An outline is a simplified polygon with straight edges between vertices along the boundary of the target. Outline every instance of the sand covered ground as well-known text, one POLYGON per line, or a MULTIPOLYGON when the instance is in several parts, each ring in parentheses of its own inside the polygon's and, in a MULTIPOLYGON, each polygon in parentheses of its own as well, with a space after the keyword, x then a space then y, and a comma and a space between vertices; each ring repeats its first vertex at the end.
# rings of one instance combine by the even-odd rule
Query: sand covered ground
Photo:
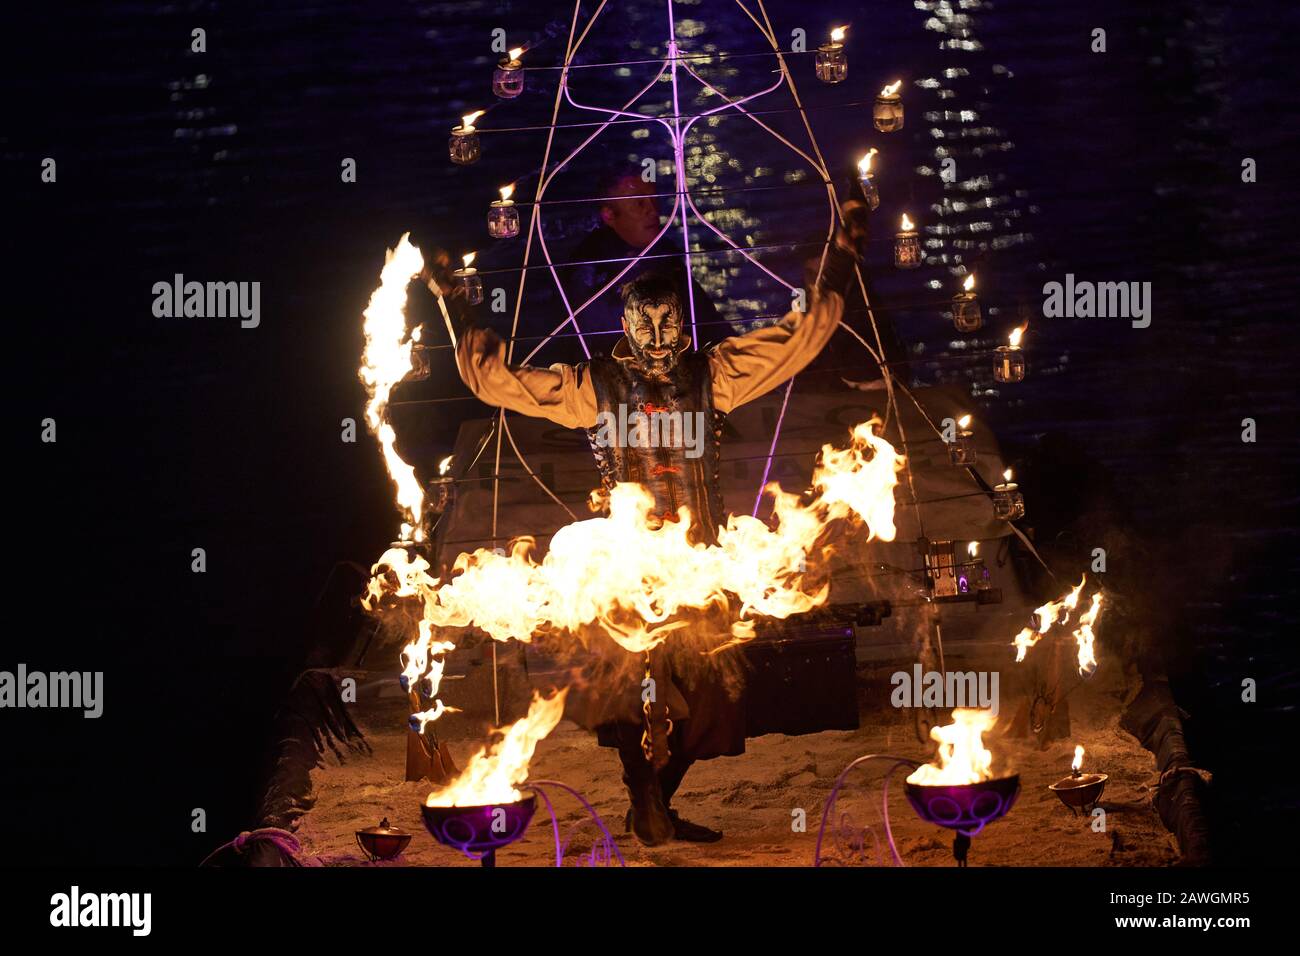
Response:
MULTIPOLYGON (((823 807, 837 776, 856 756, 883 752, 928 761, 934 745, 916 740, 910 712, 887 706, 879 674, 860 673, 864 687, 861 729, 798 736, 770 735, 749 740, 746 755, 698 763, 691 769, 673 806, 690 819, 725 831, 724 840, 714 845, 673 844, 645 849, 621 828, 627 804, 615 752, 597 747, 594 736, 565 720, 539 746, 531 767, 531 778, 560 780, 583 792, 613 832, 629 866, 807 866, 812 864, 823 807), (806 832, 796 829, 797 810, 806 811, 806 832)), ((1020 772, 1022 792, 1011 813, 976 837, 969 856, 971 866, 1164 866, 1178 862, 1177 846, 1150 806, 1157 777, 1152 756, 1117 725, 1122 705, 1130 691, 1121 675, 1104 665, 1095 677, 1071 694, 1071 737, 1038 750, 1034 740, 996 736, 986 741, 995 755, 995 771, 1007 766, 1020 772), (1087 748, 1087 768, 1110 774, 1102 805, 1107 812, 1106 832, 1095 832, 1085 818, 1073 816, 1046 787, 1068 773, 1075 742, 1087 748)), ((476 866, 433 840, 421 825, 419 808, 430 784, 404 782, 406 699, 387 675, 346 672, 358 678, 363 690, 350 709, 374 753, 340 759, 328 750, 313 775, 314 805, 297 829, 305 854, 325 865, 476 866), (415 834, 406 852, 394 861, 370 865, 355 845, 354 830, 379 823, 381 817, 415 834)), ((889 865, 880 819, 879 775, 886 765, 874 762, 879 769, 855 770, 830 824, 824 851, 832 864, 889 865), (850 852, 854 842, 865 846, 865 855, 850 852)), ((901 767, 889 792, 890 817, 898 850, 908 866, 953 866, 951 833, 918 819, 903 796, 901 767)), ((528 836, 498 853, 499 866, 554 865, 554 849, 548 817, 541 805, 528 836)), ((444 719, 443 735, 460 767, 483 740, 480 721, 444 719)), ((561 792, 556 801, 563 834, 586 815, 576 802, 561 792)), ((589 845, 590 826, 576 831, 574 847, 589 845)), ((1003 703, 1004 716, 1016 701, 1003 703)))

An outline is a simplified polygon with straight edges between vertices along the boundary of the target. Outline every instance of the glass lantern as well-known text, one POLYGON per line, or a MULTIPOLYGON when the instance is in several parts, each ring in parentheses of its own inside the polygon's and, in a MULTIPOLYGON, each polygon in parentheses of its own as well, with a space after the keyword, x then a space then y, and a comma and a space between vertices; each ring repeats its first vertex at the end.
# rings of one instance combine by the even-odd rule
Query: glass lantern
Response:
POLYGON ((983 324, 981 308, 977 297, 974 291, 974 275, 972 274, 964 281, 962 290, 952 297, 952 315, 954 326, 958 332, 974 332, 981 328, 983 324))
POLYGON ((977 461, 977 453, 973 437, 973 432, 968 429, 958 432, 948 447, 951 464, 955 466, 965 466, 974 465, 977 461))
POLYGON ((996 485, 993 492, 994 516, 999 520, 1010 521, 1023 517, 1025 513, 1025 503, 1016 483, 1009 481, 996 485))
POLYGON ((467 302, 471 305, 481 304, 484 298, 482 281, 476 270, 471 264, 475 255, 471 253, 463 257, 464 263, 462 268, 454 270, 452 274, 459 287, 464 291, 467 302))
POLYGON ((501 199, 491 202, 487 219, 488 234, 495 239, 503 239, 512 238, 518 235, 520 230, 520 219, 519 212, 511 197, 515 186, 511 185, 500 189, 501 199))
POLYGON ((817 78, 823 83, 834 84, 844 81, 847 76, 847 60, 843 43, 833 41, 819 47, 815 56, 815 70, 817 78))
POLYGON ((923 259, 919 236, 908 217, 905 213, 902 219, 902 229, 895 235, 894 252, 894 264, 897 269, 913 269, 921 266, 923 259))
POLYGON ((1023 381, 1026 373, 1026 362, 1023 352, 1019 347, 1009 346, 999 346, 995 351, 995 358, 993 372, 995 380, 1002 383, 1017 382, 1023 381))
POLYGON ((876 98, 873 108, 873 119, 875 128, 882 132, 892 132, 900 130, 904 127, 904 111, 901 96, 897 91, 902 81, 898 81, 884 88, 876 98))
POLYGON ((509 50, 508 56, 499 61, 494 71, 492 81, 492 91, 499 99, 512 99, 517 97, 523 92, 525 71, 519 58, 523 52, 523 48, 509 50))
POLYGON ((466 127, 458 126, 453 128, 451 137, 449 141, 449 155, 452 162, 461 165, 469 165, 474 163, 479 159, 481 150, 478 132, 473 126, 466 127))

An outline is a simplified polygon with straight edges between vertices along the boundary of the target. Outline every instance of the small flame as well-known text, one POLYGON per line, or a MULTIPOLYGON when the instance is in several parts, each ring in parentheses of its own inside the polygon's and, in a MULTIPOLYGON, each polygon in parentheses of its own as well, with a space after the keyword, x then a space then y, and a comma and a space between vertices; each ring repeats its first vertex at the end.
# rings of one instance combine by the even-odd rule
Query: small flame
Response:
POLYGON ((1056 601, 1050 601, 1036 609, 1033 614, 1034 627, 1023 629, 1012 641, 1017 650, 1016 662, 1024 661, 1027 649, 1033 646, 1059 621, 1063 624, 1069 622, 1070 614, 1077 606, 1080 594, 1086 582, 1086 574, 1078 584, 1067 595, 1056 601))
POLYGON ((906 213, 903 213, 901 221, 901 230, 907 232, 913 231, 915 227, 912 221, 906 213))
POLYGON ((1022 338, 1027 328, 1028 322, 1011 331, 1009 335, 1009 345, 1012 349, 1016 349, 1020 347, 1022 338))
POLYGON ((832 42, 839 43, 843 41, 848 28, 844 26, 832 28, 830 35, 832 42))
POLYGON ((468 269, 471 267, 476 257, 476 252, 465 253, 462 257, 463 263, 463 268, 468 269))
POLYGON ((896 95, 901 85, 902 80, 899 80, 882 88, 880 95, 882 97, 892 97, 896 95))
POLYGON ((466 130, 472 129, 475 121, 485 114, 486 110, 479 110, 467 115, 462 116, 462 128, 466 130))
POLYGON ((871 171, 872 161, 878 150, 873 146, 869 151, 860 158, 857 164, 860 176, 867 176, 871 171))
POLYGON ((1007 468, 1003 473, 1004 482, 1010 483, 1012 479, 1013 472, 1011 468, 1007 468))
POLYGON ((440 476, 445 476, 449 471, 453 461, 454 455, 448 455, 439 463, 438 472, 440 476))
POLYGON ((966 429, 970 424, 972 420, 972 417, 969 413, 961 417, 957 422, 958 427, 961 429, 966 429))
POLYGON ((1096 668, 1098 663, 1095 654, 1095 637, 1093 629, 1101 610, 1103 599, 1102 593, 1098 591, 1092 595, 1090 608, 1079 617, 1079 625, 1073 633, 1078 647, 1078 666, 1080 674, 1088 677, 1096 668))
POLYGON ((983 745, 982 734, 992 729, 996 719, 989 710, 959 708, 952 711, 953 723, 945 726, 932 728, 929 735, 939 744, 936 763, 922 764, 907 779, 908 783, 926 786, 967 785, 991 779, 992 753, 983 745))
POLYGON ((962 285, 963 291, 968 292, 972 291, 974 289, 975 281, 975 274, 973 272, 967 276, 962 285))
POLYGON ((1085 748, 1081 745, 1075 745, 1074 756, 1071 766, 1072 771, 1078 772, 1081 768, 1083 759, 1085 752, 1085 748))
POLYGON ((502 202, 510 200, 515 190, 515 185, 514 183, 498 188, 502 202))
POLYGON ((979 552, 979 541, 971 541, 968 545, 968 553, 971 558, 977 557, 979 552))
POLYGON ((521 56, 525 52, 524 48, 514 48, 509 51, 508 56, 510 61, 518 61, 521 56))

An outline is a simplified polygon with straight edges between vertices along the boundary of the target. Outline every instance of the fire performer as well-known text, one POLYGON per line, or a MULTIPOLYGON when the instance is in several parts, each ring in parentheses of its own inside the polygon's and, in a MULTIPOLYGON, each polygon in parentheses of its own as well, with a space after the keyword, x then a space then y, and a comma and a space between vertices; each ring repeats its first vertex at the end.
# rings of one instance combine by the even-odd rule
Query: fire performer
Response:
MULTIPOLYGON (((802 370, 827 345, 844 312, 844 297, 866 229, 866 205, 852 200, 844 206, 845 227, 838 228, 805 313, 791 311, 779 323, 726 339, 705 350, 693 351, 684 327, 685 299, 676 277, 649 272, 621 287, 624 335, 609 354, 578 365, 518 366, 506 363, 506 344, 489 328, 468 327, 459 334, 457 365, 464 382, 485 403, 586 431, 606 492, 619 482, 637 482, 652 492, 658 517, 676 521, 679 508, 688 508, 696 541, 716 544, 717 529, 726 522, 718 476, 720 424, 727 413, 763 395, 802 370), (677 441, 651 443, 643 430, 610 427, 636 412, 678 424, 677 441), (705 422, 697 447, 687 447, 688 422, 705 422)), ((618 748, 631 805, 626 825, 644 845, 659 845, 673 838, 695 842, 716 842, 722 833, 683 819, 670 804, 693 761, 744 753, 745 720, 738 692, 724 676, 726 651, 720 654, 673 653, 679 633, 647 654, 642 669, 597 692, 604 695, 595 724, 600 745, 618 748)))

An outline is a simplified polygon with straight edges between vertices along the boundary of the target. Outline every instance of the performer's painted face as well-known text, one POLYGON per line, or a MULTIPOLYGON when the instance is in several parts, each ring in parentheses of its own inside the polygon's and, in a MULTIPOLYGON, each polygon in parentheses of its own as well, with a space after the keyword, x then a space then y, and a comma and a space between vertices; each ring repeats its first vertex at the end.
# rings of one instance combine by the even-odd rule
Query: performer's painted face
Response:
POLYGON ((645 374, 650 377, 664 377, 672 369, 676 362, 682 339, 683 319, 679 301, 673 297, 658 301, 643 301, 625 304, 623 323, 630 348, 645 374))

